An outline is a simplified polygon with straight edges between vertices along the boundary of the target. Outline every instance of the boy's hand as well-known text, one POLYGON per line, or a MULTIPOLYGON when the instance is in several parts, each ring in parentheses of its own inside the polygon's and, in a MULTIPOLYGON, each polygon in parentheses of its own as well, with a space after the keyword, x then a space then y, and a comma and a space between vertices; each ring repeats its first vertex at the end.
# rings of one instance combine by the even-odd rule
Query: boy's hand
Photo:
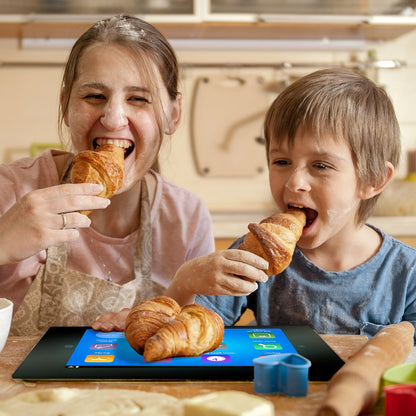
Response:
POLYGON ((258 282, 266 282, 269 276, 263 271, 268 269, 268 262, 262 258, 252 253, 243 250, 233 249, 229 249, 216 252, 195 258, 183 264, 176 273, 169 288, 165 294, 172 297, 182 305, 193 302, 196 294, 207 295, 219 295, 246 296, 256 290, 258 286, 258 282))

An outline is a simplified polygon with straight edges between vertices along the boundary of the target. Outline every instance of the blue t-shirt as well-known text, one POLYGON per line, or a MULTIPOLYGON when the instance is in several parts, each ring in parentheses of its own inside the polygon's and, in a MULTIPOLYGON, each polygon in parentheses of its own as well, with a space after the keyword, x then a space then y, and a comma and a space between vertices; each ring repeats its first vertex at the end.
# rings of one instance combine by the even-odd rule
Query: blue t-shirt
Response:
MULTIPOLYGON (((266 283, 259 283, 257 290, 248 296, 198 296, 195 301, 217 312, 223 318, 225 325, 233 325, 248 307, 253 311, 258 325, 309 325, 319 333, 348 334, 362 334, 370 337, 386 326, 406 320, 416 326, 416 250, 372 226, 383 238, 382 245, 376 254, 366 262, 350 270, 338 272, 328 272, 318 267, 307 259, 299 249, 295 249, 292 261, 288 268, 279 275, 271 276, 266 283)), ((232 244, 231 248, 236 248, 243 241, 243 236, 232 244)))

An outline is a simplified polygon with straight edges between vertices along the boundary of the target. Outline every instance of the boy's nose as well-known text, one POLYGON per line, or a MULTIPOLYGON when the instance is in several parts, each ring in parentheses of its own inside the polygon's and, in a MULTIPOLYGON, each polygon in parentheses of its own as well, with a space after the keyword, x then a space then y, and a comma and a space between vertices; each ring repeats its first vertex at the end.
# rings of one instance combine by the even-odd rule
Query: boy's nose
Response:
POLYGON ((115 103, 110 103, 104 108, 104 113, 101 117, 100 120, 103 126, 107 129, 111 131, 115 131, 120 129, 124 127, 128 124, 128 119, 124 108, 121 104, 115 103))
POLYGON ((310 191, 311 188, 307 172, 301 169, 295 169, 290 176, 286 183, 286 188, 293 192, 299 192, 303 191, 306 192, 310 191))

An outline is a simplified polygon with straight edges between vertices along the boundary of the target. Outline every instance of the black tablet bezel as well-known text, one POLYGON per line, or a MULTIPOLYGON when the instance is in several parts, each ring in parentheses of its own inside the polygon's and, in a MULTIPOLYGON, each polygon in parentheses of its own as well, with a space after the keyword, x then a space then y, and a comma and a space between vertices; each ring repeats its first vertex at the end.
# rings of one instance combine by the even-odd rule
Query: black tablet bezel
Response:
MULTIPOLYGON (((84 333, 87 327, 51 327, 42 337, 13 374, 13 379, 17 381, 122 381, 171 380, 252 381, 254 376, 254 367, 243 366, 218 366, 196 367, 190 366, 174 367, 170 366, 140 367, 84 367, 74 368, 66 367, 66 364, 84 333)), ((299 354, 310 360, 312 364, 309 370, 309 381, 327 381, 345 363, 314 330, 307 326, 279 326, 299 354)), ((258 326, 252 327, 248 326, 244 327, 229 327, 232 328, 268 328, 258 326)))

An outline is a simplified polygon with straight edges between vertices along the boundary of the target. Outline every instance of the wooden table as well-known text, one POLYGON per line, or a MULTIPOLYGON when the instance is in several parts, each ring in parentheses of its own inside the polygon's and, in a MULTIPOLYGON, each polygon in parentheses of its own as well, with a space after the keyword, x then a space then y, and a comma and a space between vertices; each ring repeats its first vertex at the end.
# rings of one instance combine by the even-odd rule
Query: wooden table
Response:
MULTIPOLYGON (((0 356, 0 400, 7 398, 19 393, 36 389, 63 387, 90 388, 94 389, 119 388, 134 389, 169 394, 181 399, 214 391, 229 390, 237 390, 254 394, 253 382, 203 382, 199 381, 163 382, 159 381, 155 382, 57 382, 17 383, 10 377, 39 339, 36 337, 22 336, 24 337, 9 337, 5 347, 0 356)), ((274 403, 277 416, 314 415, 325 397, 326 383, 309 383, 308 397, 300 398, 287 397, 281 394, 267 395, 263 396, 274 403)), ((366 336, 352 335, 322 335, 322 337, 344 361, 356 352, 367 340, 366 336)), ((383 405, 381 400, 370 415, 383 415, 383 405)))

